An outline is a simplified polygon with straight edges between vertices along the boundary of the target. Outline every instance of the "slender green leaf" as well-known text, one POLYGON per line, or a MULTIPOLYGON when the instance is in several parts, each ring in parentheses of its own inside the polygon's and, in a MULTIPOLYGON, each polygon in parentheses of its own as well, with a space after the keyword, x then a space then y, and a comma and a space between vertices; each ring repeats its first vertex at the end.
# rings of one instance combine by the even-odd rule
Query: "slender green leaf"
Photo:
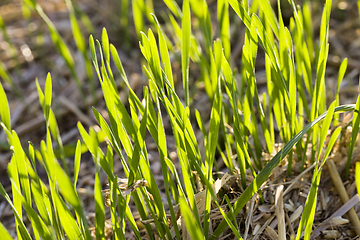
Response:
POLYGON ((80 168, 81 156, 81 144, 80 140, 78 140, 76 146, 75 154, 74 165, 74 189, 76 192, 76 188, 79 172, 80 168))
POLYGON ((356 106, 354 111, 352 123, 352 131, 351 136, 350 145, 348 149, 347 160, 345 175, 346 180, 347 179, 349 175, 349 173, 351 162, 352 157, 359 130, 360 124, 360 97, 359 95, 356 104, 356 106))
POLYGON ((21 189, 27 201, 30 206, 31 204, 31 192, 27 167, 28 160, 23 149, 19 138, 15 131, 13 129, 12 133, 13 139, 12 144, 16 162, 17 170, 19 175, 21 186, 22 187, 17 189, 21 189))
POLYGON ((229 10, 228 12, 229 5, 228 0, 219 0, 217 3, 217 15, 219 24, 220 32, 220 37, 222 44, 224 48, 224 54, 227 60, 230 58, 231 49, 230 42, 230 33, 229 14, 229 10))
MULTIPOLYGON (((68 239, 72 240, 76 240, 80 238, 84 238, 84 236, 82 236, 81 231, 74 218, 62 199, 61 199, 59 195, 54 192, 53 200, 55 205, 56 205, 56 210, 58 215, 61 220, 61 226, 63 227, 68 239)), ((73 191, 72 185, 69 190, 71 189, 73 191)))
POLYGON ((329 108, 326 116, 323 122, 320 135, 319 143, 319 147, 317 161, 316 161, 318 164, 320 157, 321 154, 320 154, 325 142, 325 140, 328 134, 327 134, 331 123, 332 117, 333 119, 334 110, 336 103, 337 102, 333 101, 329 108))
POLYGON ((173 76, 168 48, 166 42, 165 36, 157 19, 155 15, 152 15, 157 25, 159 33, 159 46, 162 63, 164 67, 164 71, 172 87, 174 87, 174 83, 173 76))
MULTIPOLYGON (((325 163, 331 151, 336 140, 340 134, 341 130, 341 127, 338 127, 334 132, 331 137, 329 141, 323 161, 320 168, 315 170, 311 188, 304 209, 300 222, 297 234, 297 238, 295 239, 300 239, 303 229, 305 226, 304 239, 310 239, 310 237, 312 230, 315 213, 317 200, 317 192, 320 180, 321 173, 322 167, 325 163)), ((318 151, 318 155, 322 154, 318 151)), ((332 105, 333 107, 334 105, 334 101, 332 105)))
POLYGON ((21 217, 13 204, 10 198, 6 192, 2 184, 0 182, 0 193, 5 199, 9 204, 13 210, 15 217, 16 220, 19 225, 17 226, 19 230, 22 234, 21 235, 22 239, 26 240, 30 240, 32 239, 23 222, 21 217))
POLYGON ((81 208, 81 204, 79 199, 74 189, 70 179, 66 174, 62 168, 57 164, 55 164, 54 169, 54 173, 56 174, 57 182, 58 182, 60 191, 64 197, 64 199, 72 205, 75 209, 79 209, 81 208))
POLYGON ((95 163, 96 167, 95 180, 94 192, 95 196, 95 223, 96 239, 105 239, 105 231, 104 233, 105 225, 105 211, 103 198, 101 188, 101 184, 98 163, 95 163))
POLYGON ((141 7, 143 0, 133 0, 132 2, 132 6, 134 22, 137 35, 140 40, 141 38, 140 32, 144 31, 144 24, 142 7, 141 7))
POLYGON ((18 193, 19 198, 20 197, 22 204, 26 211, 26 212, 30 219, 36 232, 38 232, 43 240, 44 239, 50 240, 55 238, 54 232, 52 231, 51 227, 48 227, 42 220, 32 207, 25 199, 21 194, 17 188, 16 186, 15 188, 18 193))
MULTIPOLYGON (((360 162, 356 162, 355 175, 356 184, 357 188, 357 191, 359 195, 360 196, 360 162)), ((359 201, 360 199, 360 198, 359 196, 359 201)))
MULTIPOLYGON (((336 91, 335 96, 336 105, 339 105, 339 96, 340 86, 346 72, 347 66, 347 64, 348 62, 346 57, 342 62, 340 66, 338 75, 336 91)), ((339 122, 339 114, 335 114, 334 119, 334 126, 337 126, 339 122)))
POLYGON ((180 207, 181 211, 187 230, 189 233, 192 239, 205 239, 204 235, 203 235, 201 230, 197 223, 194 219, 194 217, 191 211, 185 198, 181 197, 180 200, 180 207))
POLYGON ((249 15, 245 8, 244 3, 244 1, 232 0, 228 0, 230 5, 243 22, 248 29, 250 29, 250 24, 251 20, 249 15))
POLYGON ((190 7, 189 0, 184 0, 183 3, 182 29, 181 53, 182 65, 182 76, 183 84, 185 95, 185 106, 189 106, 190 102, 189 97, 189 57, 190 49, 191 27, 191 22, 190 7))
POLYGON ((2 223, 0 221, 0 234, 3 240, 13 240, 13 239, 10 234, 2 223))
POLYGON ((11 124, 10 113, 9 104, 7 99, 6 94, 2 85, 0 81, 0 100, 1 104, 0 113, 0 119, 4 124, 8 130, 11 130, 11 124))
POLYGON ((267 0, 259 0, 260 6, 266 17, 266 19, 269 23, 276 37, 279 37, 279 26, 272 8, 269 1, 267 0))
POLYGON ((44 200, 45 198, 44 193, 39 185, 33 181, 31 183, 31 187, 32 193, 35 203, 36 206, 41 216, 45 223, 45 224, 50 225, 51 223, 51 219, 49 214, 49 210, 46 205, 44 200))

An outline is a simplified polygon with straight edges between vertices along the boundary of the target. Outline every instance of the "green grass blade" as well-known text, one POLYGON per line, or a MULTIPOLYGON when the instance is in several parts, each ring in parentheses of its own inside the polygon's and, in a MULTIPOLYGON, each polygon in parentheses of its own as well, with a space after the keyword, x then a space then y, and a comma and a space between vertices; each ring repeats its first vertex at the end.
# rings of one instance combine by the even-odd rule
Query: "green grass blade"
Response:
MULTIPOLYGON (((86 73, 87 73, 90 83, 90 90, 93 97, 94 103, 95 101, 95 87, 94 83, 93 72, 87 50, 87 48, 84 36, 80 29, 76 16, 76 10, 81 14, 81 18, 86 21, 87 17, 80 9, 74 9, 74 7, 71 0, 65 0, 65 2, 69 11, 69 14, 72 31, 74 40, 76 44, 78 50, 80 51, 85 62, 86 73)), ((85 21, 84 25, 88 28, 89 24, 88 25, 85 21)), ((92 28, 91 23, 90 21, 90 28, 92 28)))
POLYGON ((23 222, 21 217, 16 209, 9 196, 6 192, 2 184, 0 182, 0 193, 5 199, 9 204, 13 210, 15 217, 16 220, 18 224, 17 227, 22 234, 21 239, 27 240, 31 240, 32 239, 23 222))
POLYGON ((122 29, 124 32, 125 37, 127 38, 129 37, 128 33, 129 23, 129 16, 130 18, 129 11, 129 7, 130 1, 128 0, 123 0, 121 1, 117 1, 119 2, 121 11, 120 12, 120 21, 122 29))
POLYGON ((235 137, 237 156, 238 154, 238 163, 240 170, 242 186, 246 189, 246 162, 251 169, 253 176, 257 176, 250 162, 250 158, 243 139, 243 130, 242 130, 245 126, 239 113, 238 109, 241 109, 241 103, 237 100, 238 92, 236 86, 235 80, 230 66, 225 57, 222 57, 222 70, 224 74, 226 82, 229 86, 226 86, 226 90, 231 101, 229 102, 234 110, 234 126, 233 128, 235 137))
MULTIPOLYGON (((51 230, 51 227, 48 226, 50 225, 46 225, 41 218, 35 211, 28 203, 15 186, 15 188, 21 200, 23 207, 25 208, 26 212, 30 219, 32 223, 34 231, 35 236, 38 232, 39 233, 42 239, 46 239, 49 240, 54 239, 55 236, 51 230)), ((36 235, 35 238, 39 239, 36 235)))
POLYGON ((57 124, 55 116, 51 108, 52 94, 52 82, 50 73, 48 73, 46 79, 44 92, 42 92, 41 88, 36 78, 36 84, 39 97, 39 100, 43 110, 46 123, 49 128, 52 135, 56 141, 59 147, 60 158, 62 161, 63 166, 68 175, 69 171, 66 163, 64 146, 63 145, 59 131, 58 124, 57 124))
POLYGON ((262 11, 264 12, 266 19, 270 25, 276 37, 279 38, 279 24, 276 19, 275 15, 269 1, 267 0, 259 0, 260 6, 262 11))
POLYGON ((52 95, 52 85, 51 76, 49 72, 47 75, 45 86, 44 95, 44 110, 45 118, 47 122, 48 125, 49 123, 49 118, 51 105, 52 95))
POLYGON ((194 192, 192 178, 191 176, 189 163, 190 159, 187 156, 184 147, 185 147, 183 141, 184 141, 183 130, 176 123, 173 115, 168 111, 168 113, 170 117, 173 129, 175 141, 177 148, 179 159, 180 164, 182 172, 184 184, 187 195, 189 199, 190 205, 193 210, 195 213, 197 223, 200 225, 200 221, 196 206, 195 198, 194 197, 195 193, 194 192))
POLYGON ((290 107, 289 93, 288 88, 283 75, 281 71, 277 54, 273 46, 267 33, 265 32, 264 27, 260 19, 255 15, 252 16, 252 21, 256 21, 255 22, 260 44, 268 56, 271 63, 274 68, 276 75, 276 76, 273 80, 275 85, 279 87, 282 94, 285 99, 285 103, 288 109, 292 109, 290 107))
POLYGON ((182 13, 181 10, 178 5, 176 1, 174 0, 164 0, 164 2, 167 6, 175 16, 176 17, 181 17, 182 13))
POLYGON ((11 130, 11 122, 9 105, 6 94, 2 85, 0 81, 0 100, 1 104, 0 113, 0 120, 4 123, 5 127, 9 130, 11 130))
POLYGON ((110 57, 109 40, 108 35, 105 27, 104 29, 103 27, 102 32, 102 43, 103 51, 105 59, 105 62, 109 63, 110 61, 110 57))
POLYGON ((82 137, 86 145, 93 157, 94 161, 95 162, 99 164, 108 176, 112 179, 114 176, 112 171, 104 156, 104 154, 98 145, 98 136, 92 127, 90 129, 90 134, 88 134, 80 122, 78 122, 78 127, 80 134, 82 137))
POLYGON ((323 44, 324 42, 328 42, 329 21, 330 17, 332 2, 332 0, 326 0, 324 9, 321 21, 320 30, 320 43, 323 44))
POLYGON ((44 200, 45 198, 44 193, 39 185, 33 181, 31 183, 31 187, 32 193, 35 203, 36 207, 38 210, 42 218, 47 225, 51 225, 51 219, 49 214, 49 210, 46 205, 44 200))
POLYGON ((78 140, 76 146, 74 162, 74 190, 76 190, 76 188, 79 172, 80 168, 81 156, 81 144, 80 140, 78 140))
POLYGON ((112 57, 113 60, 119 72, 121 77, 123 80, 127 85, 130 91, 131 88, 129 82, 127 78, 122 64, 118 53, 114 45, 112 44, 110 44, 110 49, 112 57))
MULTIPOLYGON (((119 221, 119 219, 116 208, 117 208, 118 197, 117 192, 117 178, 115 175, 113 179, 112 180, 109 176, 108 178, 109 184, 110 204, 111 221, 112 225, 113 232, 115 239, 120 239, 124 238, 122 234, 120 226, 120 221, 122 222, 123 216, 125 214, 121 214, 121 220, 119 221)), ((113 171, 113 151, 110 145, 108 145, 107 148, 106 156, 106 160, 108 163, 112 171, 113 171)))
POLYGON ((173 76, 168 48, 166 42, 165 36, 157 19, 155 16, 156 15, 152 15, 157 25, 159 34, 159 44, 160 52, 162 63, 164 67, 164 71, 166 76, 170 83, 172 87, 174 87, 174 83, 173 76))
POLYGON ((76 222, 71 213, 67 208, 67 207, 64 202, 57 193, 54 193, 54 203, 56 206, 56 211, 58 215, 61 220, 61 226, 63 227, 65 232, 68 239, 72 240, 76 240, 80 238, 83 238, 79 227, 76 222))
MULTIPOLYGON (((142 154, 146 154, 146 152, 141 152, 142 150, 143 143, 142 141, 144 137, 146 128, 146 124, 148 113, 148 108, 146 105, 146 111, 144 115, 143 116, 141 123, 137 123, 140 125, 136 126, 138 134, 137 135, 135 139, 133 139, 134 143, 135 146, 133 150, 132 155, 128 156, 130 157, 129 161, 130 171, 128 186, 132 186, 131 185, 135 179, 136 174, 140 163, 140 155, 142 154)), ((134 125, 136 125, 136 121, 138 117, 136 112, 134 113, 133 111, 133 117, 134 125)), ((131 109, 134 109, 134 104, 129 104, 131 105, 131 109)), ((144 168, 146 168, 145 165, 144 168)))
POLYGON ((352 121, 352 132, 351 136, 350 145, 348 149, 347 159, 345 175, 345 178, 348 179, 351 162, 351 160, 355 146, 356 141, 359 130, 360 124, 360 97, 359 95, 356 104, 352 121))
POLYGON ((95 223, 96 239, 105 239, 105 235, 104 231, 105 225, 105 214, 104 203, 101 189, 102 190, 100 178, 99 169, 98 163, 94 163, 96 164, 95 183, 94 189, 95 199, 95 223))
MULTIPOLYGON (((236 229, 236 231, 234 232, 240 233, 240 231, 238 227, 237 220, 236 222, 236 217, 234 213, 234 210, 230 201, 229 197, 227 195, 223 196, 225 197, 226 202, 229 209, 229 211, 231 214, 231 220, 235 222, 234 226, 236 229)), ((238 235, 236 235, 238 239, 241 238, 240 234, 238 235)))
POLYGON ((45 13, 39 4, 34 1, 30 0, 25 1, 37 12, 44 21, 46 24, 49 30, 51 38, 54 44, 56 49, 60 55, 61 55, 68 67, 74 79, 79 91, 82 93, 81 83, 78 77, 77 73, 75 69, 75 63, 70 51, 66 44, 53 23, 45 13))
POLYGON ((232 0, 228 0, 230 5, 243 22, 248 29, 250 29, 251 21, 251 20, 250 16, 246 10, 244 5, 244 1, 232 0))
POLYGON ((149 42, 150 44, 151 56, 151 60, 150 65, 152 70, 153 68, 153 73, 156 79, 156 81, 160 84, 158 85, 163 84, 162 77, 159 53, 156 41, 154 34, 150 28, 148 31, 149 42))
POLYGON ((303 7, 303 15, 304 29, 306 33, 306 42, 308 47, 309 53, 310 62, 314 63, 314 45, 313 40, 314 42, 313 31, 313 24, 311 14, 311 4, 308 0, 304 2, 303 7))
POLYGON ((191 211, 187 202, 185 198, 181 197, 180 200, 180 207, 182 215, 183 218, 188 232, 190 235, 192 239, 205 239, 204 235, 202 233, 201 229, 198 225, 198 223, 194 220, 194 216, 191 211))
POLYGON ((28 160, 23 149, 19 138, 15 131, 12 131, 12 135, 13 137, 12 141, 13 149, 15 157, 17 169, 19 175, 21 186, 22 187, 17 189, 21 189, 29 205, 31 205, 31 192, 29 180, 28 176, 27 165, 28 160))
POLYGON ((320 168, 322 168, 326 161, 332 150, 333 146, 338 138, 339 134, 340 136, 341 130, 342 130, 340 126, 336 128, 331 137, 328 143, 325 154, 324 155, 323 161, 322 162, 320 168))
MULTIPOLYGON (((166 194, 168 202, 171 215, 171 218, 172 222, 176 222, 176 218, 173 206, 171 202, 171 200, 169 192, 169 182, 172 181, 167 167, 165 157, 167 154, 167 149, 165 132, 163 124, 161 112, 159 103, 157 104, 158 112, 158 143, 157 143, 159 151, 161 162, 161 166, 164 179, 166 194)), ((177 224, 174 224, 174 230, 177 238, 180 239, 180 233, 177 224)), ((173 189, 172 189, 173 192, 177 190, 173 189)))
POLYGON ((330 106, 328 110, 328 113, 325 118, 322 125, 321 130, 319 142, 319 147, 317 160, 316 162, 318 163, 320 158, 321 152, 325 142, 325 140, 328 134, 327 134, 331 123, 332 117, 333 119, 334 109, 336 104, 335 100, 330 106))
MULTIPOLYGON (((339 105, 339 96, 340 86, 346 72, 347 66, 347 64, 348 62, 346 57, 342 62, 339 69, 337 83, 336 91, 335 96, 336 105, 339 105)), ((337 126, 339 122, 339 114, 335 114, 334 119, 334 126, 337 126)))
POLYGON ((219 24, 220 34, 220 38, 222 45, 224 48, 224 52, 225 58, 229 60, 231 51, 230 38, 230 33, 229 14, 229 10, 228 12, 229 5, 228 0, 219 0, 217 3, 217 8, 218 10, 217 15, 219 24))
MULTIPOLYGON (((316 169, 314 175, 311 188, 304 209, 300 222, 298 229, 297 235, 297 239, 300 239, 303 230, 305 227, 304 239, 310 239, 310 237, 312 230, 315 212, 316 206, 318 186, 319 186, 320 179, 322 167, 325 163, 331 151, 336 140, 340 134, 341 130, 341 127, 338 127, 334 132, 331 137, 328 144, 324 157, 323 161, 321 164, 320 168, 316 169)), ((322 153, 319 151, 318 156, 322 153)), ((332 107, 335 105, 333 101, 332 107)))
POLYGON ((69 11, 69 14, 72 31, 75 42, 78 49, 81 53, 87 52, 86 51, 86 46, 84 37, 81 31, 76 17, 74 8, 71 0, 65 0, 65 2, 69 11))
POLYGON ((210 125, 207 145, 205 147, 205 166, 207 170, 209 181, 211 181, 212 175, 212 170, 218 138, 219 133, 220 119, 222 108, 222 96, 219 82, 217 88, 214 98, 213 105, 211 112, 210 119, 210 125))
POLYGON ((185 96, 185 106, 189 106, 190 102, 189 97, 190 99, 189 92, 189 59, 190 49, 191 27, 191 20, 190 7, 189 0, 184 0, 183 5, 182 27, 181 51, 182 67, 182 78, 185 96))
MULTIPOLYGON (((148 91, 144 88, 145 108, 145 112, 142 118, 139 131, 138 132, 138 136, 135 142, 139 149, 141 149, 141 166, 140 170, 147 181, 149 190, 152 194, 155 202, 154 206, 158 217, 160 221, 164 223, 165 231, 168 237, 172 237, 168 227, 167 223, 165 210, 163 205, 161 196, 154 177, 150 169, 149 162, 147 154, 146 146, 144 143, 145 134, 147 122, 147 119, 149 111, 150 97, 148 91)), ((161 224, 155 222, 155 224, 161 224)))
POLYGON ((76 213, 82 220, 85 225, 85 233, 83 233, 70 212, 69 211, 64 202, 57 193, 55 195, 53 190, 53 200, 56 207, 56 211, 62 221, 64 221, 62 224, 67 235, 70 235, 76 239, 81 236, 85 239, 91 239, 90 233, 88 229, 87 222, 82 204, 76 192, 75 191, 71 181, 69 177, 65 172, 60 166, 59 164, 54 164, 54 174, 56 178, 60 191, 65 200, 73 207, 76 213))
POLYGON ((13 155, 10 162, 7 167, 8 175, 11 182, 12 195, 13 203, 16 213, 14 212, 14 208, 13 210, 15 217, 15 219, 16 229, 20 229, 16 233, 18 238, 22 240, 22 235, 24 235, 23 230, 21 230, 21 226, 19 226, 24 224, 22 221, 23 215, 23 211, 22 206, 21 197, 17 189, 19 189, 21 185, 20 186, 19 174, 17 168, 15 155, 13 155), (18 214, 19 218, 15 215, 18 214))
POLYGON ((326 0, 325 6, 323 12, 321 21, 320 36, 320 48, 318 60, 317 65, 316 74, 315 93, 313 98, 312 107, 312 111, 311 120, 318 116, 318 110, 323 99, 320 99, 322 91, 324 84, 324 80, 325 68, 328 55, 328 51, 329 45, 328 46, 329 25, 329 21, 331 9, 332 0, 326 0))
POLYGON ((36 85, 38 93, 39 100, 40 104, 43 109, 44 114, 45 112, 45 110, 44 105, 45 107, 44 98, 45 100, 44 94, 42 90, 38 81, 38 79, 34 80, 36 81, 36 85))
POLYGON ((33 145, 32 142, 29 141, 28 143, 29 145, 28 150, 28 154, 30 158, 30 160, 34 169, 35 173, 36 171, 35 155, 35 150, 33 145))
MULTIPOLYGON (((199 20, 201 29, 204 38, 205 50, 209 55, 211 51, 211 47, 213 39, 212 29, 211 20, 210 14, 207 2, 206 0, 199 0, 197 1, 189 1, 191 6, 191 8, 194 14, 199 20)), ((197 40, 192 36, 191 38, 195 40, 197 40)), ((190 44, 193 45, 193 42, 190 44)))
POLYGON ((0 76, 3 80, 6 83, 11 86, 13 90, 16 94, 20 96, 20 94, 17 89, 17 88, 14 83, 14 82, 10 76, 10 75, 7 70, 3 63, 1 61, 0 63, 0 76))
POLYGON ((54 167, 54 172, 56 176, 60 191, 62 194, 65 200, 71 204, 77 210, 81 208, 81 203, 74 189, 70 179, 66 174, 62 168, 57 164, 55 164, 54 167))
MULTIPOLYGON (((356 185, 357 187, 357 191, 359 195, 360 196, 360 162, 356 162, 355 175, 356 185)), ((359 200, 360 198, 359 196, 359 200)))
MULTIPOLYGON (((118 154, 120 155, 118 156, 122 156, 121 151, 121 147, 120 140, 117 138, 115 138, 114 133, 110 128, 101 114, 94 108, 93 107, 93 111, 96 118, 101 128, 104 132, 107 138, 110 142, 110 143, 118 154)), ((120 157, 123 165, 125 169, 124 170, 126 175, 128 175, 129 169, 128 165, 125 161, 124 162, 122 157, 120 157)))
MULTIPOLYGON (((225 155, 222 151, 219 142, 217 144, 217 148, 218 152, 223 160, 224 163, 229 170, 229 171, 233 171, 235 168, 235 167, 233 163, 233 159, 232 144, 234 140, 233 135, 228 133, 227 127, 225 124, 227 120, 226 119, 227 111, 226 107, 223 107, 222 109, 222 113, 220 127, 221 134, 223 134, 225 138, 225 145, 226 157, 225 155)), ((217 167, 217 164, 214 166, 217 167)))
POLYGON ((143 0, 133 0, 132 2, 132 6, 134 21, 135 28, 139 39, 141 39, 141 35, 140 33, 145 29, 143 16, 142 9, 141 4, 142 6, 143 0))
MULTIPOLYGON (((205 166, 207 173, 207 175, 209 182, 213 182, 212 176, 215 153, 218 142, 219 130, 220 124, 220 120, 222 109, 222 96, 220 86, 220 81, 219 81, 216 92, 214 97, 212 111, 211 109, 209 134, 207 138, 207 143, 205 146, 205 166)), ((210 220, 209 222, 211 207, 211 201, 210 194, 206 193, 206 200, 204 222, 204 235, 207 236, 208 234, 210 220)))
POLYGON ((304 228, 305 228, 304 239, 309 239, 314 218, 317 198, 317 194, 318 186, 320 181, 321 171, 319 173, 316 169, 313 179, 309 195, 308 196, 302 216, 298 229, 297 233, 296 240, 299 240, 301 236, 303 229, 304 228))
MULTIPOLYGON (((325 7, 323 11, 321 23, 320 34, 320 49, 318 55, 316 70, 316 79, 313 98, 312 99, 312 105, 310 119, 311 120, 315 119, 322 111, 322 107, 324 106, 326 101, 325 96, 325 71, 329 48, 328 40, 329 26, 329 20, 331 8, 332 0, 326 0, 325 7)), ((314 128, 312 135, 312 155, 311 160, 314 161, 317 139, 317 128, 314 128)))
POLYGON ((92 35, 90 35, 89 38, 89 44, 90 50, 92 61, 94 66, 100 82, 102 81, 101 75, 100 74, 98 62, 96 52, 94 40, 92 35))
POLYGON ((0 221, 0 234, 3 240, 13 240, 13 239, 10 234, 2 223, 0 221))
MULTIPOLYGON (((141 237, 135 221, 131 211, 129 207, 126 203, 124 198, 119 189, 117 185, 116 186, 119 198, 118 205, 118 209, 125 209, 125 215, 137 239, 141 239, 141 237)), ((142 219, 146 219, 142 213, 142 209, 141 208, 139 212, 142 219)), ((125 225, 123 225, 123 236, 125 233, 125 225)), ((148 233, 150 233, 150 232, 147 228, 148 233)), ((123 212, 122 210, 121 212, 123 212)))

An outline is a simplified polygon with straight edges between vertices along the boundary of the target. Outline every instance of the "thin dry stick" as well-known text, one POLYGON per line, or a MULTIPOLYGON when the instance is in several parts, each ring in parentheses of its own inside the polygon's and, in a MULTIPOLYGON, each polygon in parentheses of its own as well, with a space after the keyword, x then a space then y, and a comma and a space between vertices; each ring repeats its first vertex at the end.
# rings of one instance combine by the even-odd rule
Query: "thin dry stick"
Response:
POLYGON ((60 96, 59 100, 62 104, 65 107, 75 114, 79 119, 82 123, 84 123, 89 126, 91 126, 95 125, 90 118, 86 115, 72 102, 66 98, 62 96, 60 96))
POLYGON ((286 227, 284 213, 283 194, 283 191, 284 187, 285 186, 281 185, 277 188, 275 198, 276 214, 278 225, 278 239, 281 240, 286 240, 286 230, 285 225, 286 227))
MULTIPOLYGON (((45 119, 43 115, 41 114, 36 117, 19 126, 15 127, 15 129, 19 137, 30 132, 39 128, 45 124, 45 119)), ((65 109, 60 111, 54 116, 58 119, 64 116, 70 112, 68 109, 65 109)))
POLYGON ((285 190, 283 195, 285 196, 299 180, 300 179, 309 171, 316 165, 314 164, 310 166, 296 177, 296 178, 293 179, 291 184, 288 186, 286 190, 285 190))
POLYGON ((261 234, 262 234, 265 229, 272 221, 275 217, 273 213, 272 215, 264 224, 256 234, 253 239, 254 240, 258 239, 261 234))
MULTIPOLYGON (((349 201, 349 197, 345 188, 338 172, 334 163, 331 159, 330 159, 326 161, 326 165, 328 169, 336 189, 339 194, 341 199, 344 204, 349 201)), ((351 208, 348 213, 350 221, 353 226, 356 233, 360 236, 360 222, 358 217, 354 208, 351 208)))
POLYGON ((360 195, 356 194, 347 202, 328 218, 324 221, 313 231, 310 240, 314 239, 318 236, 320 235, 321 231, 326 230, 330 225, 331 227, 331 220, 336 217, 340 217, 342 216, 352 208, 359 202, 359 196, 360 195))
POLYGON ((248 236, 248 233, 249 229, 253 214, 254 207, 255 203, 255 198, 257 197, 256 193, 252 198, 251 201, 250 206, 248 210, 248 214, 245 222, 246 225, 244 237, 243 239, 246 240, 248 236))
POLYGON ((286 221, 288 225, 290 232, 290 239, 295 239, 295 234, 294 230, 290 221, 290 218, 287 212, 285 215, 286 221))

